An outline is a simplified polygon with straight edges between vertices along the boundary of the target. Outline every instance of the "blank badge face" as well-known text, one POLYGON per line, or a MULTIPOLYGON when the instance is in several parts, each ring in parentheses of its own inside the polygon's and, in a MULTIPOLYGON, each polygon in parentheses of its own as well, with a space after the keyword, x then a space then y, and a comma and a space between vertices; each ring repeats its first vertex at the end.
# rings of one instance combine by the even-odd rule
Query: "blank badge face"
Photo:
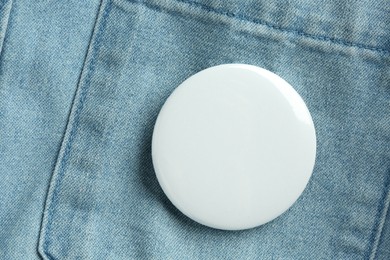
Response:
POLYGON ((152 148, 153 163, 158 180, 163 190, 172 203, 188 217, 202 224, 216 229, 231 230, 249 229, 271 221, 287 210, 300 196, 308 183, 314 167, 316 152, 316 137, 312 118, 303 100, 290 84, 270 71, 255 66, 240 64, 227 64, 209 68, 193 75, 176 88, 162 108, 156 122, 153 135, 152 148))

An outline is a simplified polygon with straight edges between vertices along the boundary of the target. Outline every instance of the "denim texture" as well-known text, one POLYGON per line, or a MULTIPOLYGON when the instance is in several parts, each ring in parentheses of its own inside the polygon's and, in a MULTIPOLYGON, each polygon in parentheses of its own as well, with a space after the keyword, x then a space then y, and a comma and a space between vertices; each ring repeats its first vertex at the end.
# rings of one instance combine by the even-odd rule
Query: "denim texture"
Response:
POLYGON ((0 66, 0 259, 149 259, 390 259, 390 226, 389 213, 390 185, 390 1, 320 1, 306 0, 284 1, 217 1, 164 0, 40 1, 15 0, 1 2, 0 32, 2 44, 0 66), (216 230, 198 224, 184 216, 169 202, 157 182, 151 160, 151 137, 157 114, 168 96, 180 83, 193 74, 208 67, 226 63, 245 63, 263 67, 279 75, 292 85, 305 101, 313 117, 317 136, 317 158, 313 175, 304 193, 288 211, 270 223, 250 230, 235 232, 216 230))

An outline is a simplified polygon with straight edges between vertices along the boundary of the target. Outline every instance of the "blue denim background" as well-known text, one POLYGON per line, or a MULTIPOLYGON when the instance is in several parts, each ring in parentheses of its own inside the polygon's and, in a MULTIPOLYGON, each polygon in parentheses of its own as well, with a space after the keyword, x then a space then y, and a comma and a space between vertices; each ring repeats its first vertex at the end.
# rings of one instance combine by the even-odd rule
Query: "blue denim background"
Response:
POLYGON ((94 259, 388 259, 390 255, 390 224, 388 212, 390 196, 390 4, 387 0, 377 1, 262 1, 116 0, 90 1, 37 1, 16 0, 1 2, 0 34, 3 41, 0 64, 0 259, 94 259), (231 232, 216 230, 199 225, 178 212, 166 198, 156 180, 151 160, 150 145, 153 126, 160 108, 173 89, 192 74, 211 66, 225 63, 246 63, 263 67, 276 73, 289 82, 304 99, 313 117, 317 134, 317 160, 313 175, 303 195, 289 211, 268 224, 247 231, 231 232))

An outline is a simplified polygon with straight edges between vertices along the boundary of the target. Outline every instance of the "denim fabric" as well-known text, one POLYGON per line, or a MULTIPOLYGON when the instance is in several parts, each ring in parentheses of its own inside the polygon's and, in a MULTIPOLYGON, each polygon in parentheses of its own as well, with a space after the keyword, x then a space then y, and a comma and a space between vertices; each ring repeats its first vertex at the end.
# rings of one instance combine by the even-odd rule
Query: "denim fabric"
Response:
POLYGON ((13 0, 1 4, 0 34, 4 43, 1 50, 0 69, 0 259, 163 259, 389 259, 390 223, 389 209, 390 191, 390 2, 386 0, 376 1, 320 1, 316 0, 272 1, 109 0, 95 1, 39 1, 13 0), (160 108, 171 92, 189 76, 203 69, 223 63, 245 63, 260 66, 272 71, 288 81, 304 99, 313 117, 317 135, 317 158, 313 175, 304 193, 292 208, 274 221, 254 229, 236 232, 216 230, 198 224, 184 216, 169 202, 157 182, 151 160, 151 139, 154 123, 160 108))
POLYGON ((3 43, 0 60, 0 259, 38 259, 37 247, 45 200, 50 180, 64 133, 74 94, 90 40, 99 5, 99 1, 74 1, 70 3, 63 1, 9 1, 0 1, 0 35, 3 43))

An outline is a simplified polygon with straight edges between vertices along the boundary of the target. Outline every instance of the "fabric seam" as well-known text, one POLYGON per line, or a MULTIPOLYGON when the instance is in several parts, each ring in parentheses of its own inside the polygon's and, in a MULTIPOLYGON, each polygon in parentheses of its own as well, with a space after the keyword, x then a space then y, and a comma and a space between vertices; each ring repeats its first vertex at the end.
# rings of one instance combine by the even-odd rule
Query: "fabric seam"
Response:
MULTIPOLYGON (((253 18, 222 9, 223 8, 213 8, 207 5, 187 0, 173 0, 179 3, 187 4, 189 6, 211 13, 224 16, 241 21, 248 22, 255 24, 264 26, 268 28, 282 32, 294 34, 303 37, 321 41, 324 42, 329 42, 340 45, 348 47, 354 47, 360 49, 372 51, 384 54, 390 54, 390 50, 383 48, 371 46, 359 43, 356 43, 332 37, 325 36, 315 35, 310 34, 303 31, 291 29, 276 25, 260 19, 253 18)), ((161 11, 161 9, 166 9, 166 7, 162 7, 156 4, 150 3, 140 0, 127 0, 137 4, 141 4, 153 10, 157 11, 161 11)))
POLYGON ((372 232, 370 247, 368 252, 369 256, 368 258, 371 260, 375 259, 380 240, 381 240, 384 225, 386 221, 386 217, 389 210, 390 200, 390 176, 389 174, 385 187, 385 191, 381 200, 378 207, 377 220, 375 224, 375 227, 372 232))
POLYGON ((13 6, 13 0, 10 0, 1 7, 9 10, 6 10, 6 15, 1 18, 6 19, 6 23, 5 21, 4 24, 1 25, 0 32, 3 28, 4 29, 4 33, 3 37, 0 40, 0 57, 1 59, 2 50, 3 52, 4 43, 7 37, 11 14, 13 6))
POLYGON ((62 157, 59 162, 60 165, 58 170, 57 177, 54 184, 50 204, 47 210, 47 218, 46 229, 43 236, 44 241, 42 246, 43 252, 49 259, 56 259, 48 252, 48 248, 50 245, 50 234, 53 216, 55 213, 55 208, 53 205, 58 199, 58 194, 62 179, 66 169, 66 164, 68 161, 73 141, 75 137, 80 116, 86 98, 93 72, 95 71, 96 55, 102 43, 101 38, 106 25, 107 18, 110 12, 112 0, 108 0, 105 4, 104 10, 102 13, 101 22, 96 33, 95 37, 92 38, 90 46, 92 46, 90 59, 86 58, 89 63, 88 67, 84 67, 83 71, 87 70, 85 79, 80 82, 78 91, 79 91, 78 99, 78 103, 75 109, 73 120, 70 121, 69 128, 65 131, 70 131, 69 136, 64 143, 65 147, 62 157))

